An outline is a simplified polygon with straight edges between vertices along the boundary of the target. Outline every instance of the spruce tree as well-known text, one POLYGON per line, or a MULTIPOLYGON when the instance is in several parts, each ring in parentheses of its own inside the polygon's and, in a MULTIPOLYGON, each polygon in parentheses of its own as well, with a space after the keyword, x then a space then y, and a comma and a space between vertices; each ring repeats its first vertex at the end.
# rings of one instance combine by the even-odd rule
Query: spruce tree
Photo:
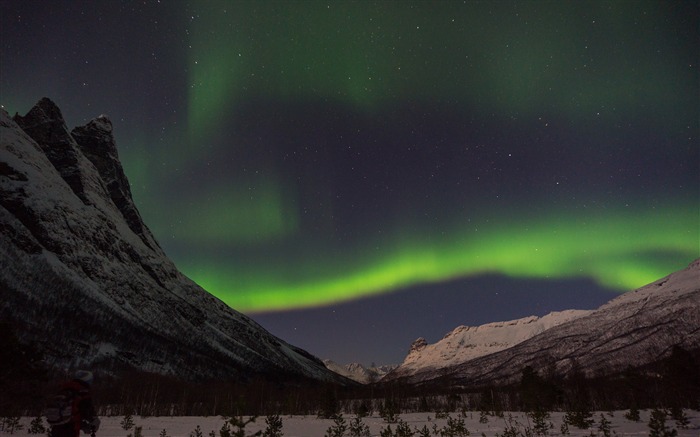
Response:
POLYGON ((345 420, 341 414, 338 414, 333 417, 334 424, 328 428, 326 432, 325 437, 343 437, 347 429, 347 425, 345 420))
POLYGON ((677 437, 677 429, 669 429, 666 425, 666 412, 658 409, 654 409, 651 413, 649 423, 648 421, 648 426, 650 430, 649 437, 677 437))
POLYGON ((268 415, 265 420, 266 424, 266 428, 263 432, 263 437, 282 437, 283 435, 282 431, 283 425, 282 418, 278 415, 268 415))
POLYGON ((38 416, 32 420, 29 427, 28 432, 31 434, 43 434, 47 432, 46 426, 44 424, 42 416, 38 416))

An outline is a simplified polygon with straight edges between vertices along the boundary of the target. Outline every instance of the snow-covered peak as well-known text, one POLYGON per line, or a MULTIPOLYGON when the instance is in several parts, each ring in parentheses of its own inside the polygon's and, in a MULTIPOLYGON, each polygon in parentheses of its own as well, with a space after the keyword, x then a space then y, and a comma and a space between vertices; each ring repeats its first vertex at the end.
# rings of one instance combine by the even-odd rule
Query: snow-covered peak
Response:
POLYGON ((375 367, 366 367, 358 363, 352 363, 345 365, 341 365, 329 359, 323 361, 324 365, 330 370, 338 374, 362 384, 367 384, 379 381, 382 378, 391 371, 397 367, 388 365, 375 367))
POLYGON ((108 116, 106 114, 102 114, 100 115, 91 121, 101 129, 106 131, 111 132, 113 128, 112 123, 108 116))
POLYGON ((394 373, 396 375, 405 376, 428 369, 438 369, 453 366, 478 357, 501 351, 533 337, 552 327, 574 319, 582 317, 591 312, 586 310, 567 310, 558 312, 553 312, 541 317, 531 316, 511 321, 495 322, 473 327, 467 326, 460 326, 447 334, 437 343, 429 344, 422 338, 417 339, 411 346, 409 352, 404 361, 394 373))

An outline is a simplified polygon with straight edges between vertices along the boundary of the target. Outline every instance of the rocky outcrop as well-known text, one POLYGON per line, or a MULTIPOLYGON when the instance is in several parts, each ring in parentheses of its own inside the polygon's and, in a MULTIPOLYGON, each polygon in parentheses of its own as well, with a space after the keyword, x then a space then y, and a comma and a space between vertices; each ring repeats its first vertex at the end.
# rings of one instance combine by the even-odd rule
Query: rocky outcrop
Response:
POLYGON ((424 350, 428 345, 428 344, 425 338, 421 337, 419 337, 419 338, 413 341, 409 349, 409 356, 417 354, 424 350))
POLYGON ((74 128, 71 133, 79 149, 90 161, 94 165, 105 184, 110 197, 132 231, 138 235, 147 246, 153 249, 159 247, 149 229, 145 226, 133 201, 129 184, 119 159, 115 140, 112 131, 112 123, 106 116, 102 115, 83 126, 74 128))
POLYGON ((276 378, 308 378, 346 383, 344 379, 327 370, 319 359, 273 336, 252 320, 232 309, 184 276, 164 254, 142 220, 131 197, 128 183, 118 159, 111 123, 102 116, 69 134, 58 107, 47 99, 42 99, 27 115, 10 118, 4 110, 0 115, 0 306, 0 319, 13 325, 23 341, 32 341, 39 345, 48 363, 58 368, 91 367, 113 373, 126 369, 138 369, 192 379, 225 378, 242 380, 256 374, 276 378))

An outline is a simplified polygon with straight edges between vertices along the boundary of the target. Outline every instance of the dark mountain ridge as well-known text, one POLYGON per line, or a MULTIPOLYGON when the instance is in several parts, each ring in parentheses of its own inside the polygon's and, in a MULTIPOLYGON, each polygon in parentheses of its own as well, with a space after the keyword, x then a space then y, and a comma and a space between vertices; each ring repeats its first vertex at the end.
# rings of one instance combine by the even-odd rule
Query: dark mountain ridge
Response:
POLYGON ((230 308, 183 275, 167 257, 143 221, 132 199, 128 181, 119 161, 111 123, 107 117, 101 116, 69 132, 60 110, 51 100, 44 98, 24 116, 9 117, 3 109, 0 118, 0 321, 9 322, 23 342, 35 342, 52 368, 90 367, 114 374, 129 369, 170 375, 189 380, 219 379, 240 380, 261 375, 280 380, 297 378, 343 383, 347 380, 327 370, 319 359, 273 336, 252 320, 230 308))

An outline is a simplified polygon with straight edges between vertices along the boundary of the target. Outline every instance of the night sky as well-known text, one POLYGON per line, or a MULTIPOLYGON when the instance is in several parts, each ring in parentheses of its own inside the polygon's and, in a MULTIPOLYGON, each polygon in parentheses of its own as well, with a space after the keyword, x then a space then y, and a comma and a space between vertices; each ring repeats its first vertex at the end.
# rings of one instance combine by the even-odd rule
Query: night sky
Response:
POLYGON ((236 309, 250 315, 276 335, 323 358, 381 364, 401 362, 412 340, 421 335, 433 343, 453 328, 547 313, 553 310, 596 307, 621 292, 636 288, 681 268, 699 256, 700 169, 699 9, 697 1, 485 1, 481 2, 343 1, 0 1, 0 99, 7 112, 25 114, 41 97, 48 96, 61 108, 70 128, 105 113, 113 120, 119 152, 142 217, 183 273, 236 309))

